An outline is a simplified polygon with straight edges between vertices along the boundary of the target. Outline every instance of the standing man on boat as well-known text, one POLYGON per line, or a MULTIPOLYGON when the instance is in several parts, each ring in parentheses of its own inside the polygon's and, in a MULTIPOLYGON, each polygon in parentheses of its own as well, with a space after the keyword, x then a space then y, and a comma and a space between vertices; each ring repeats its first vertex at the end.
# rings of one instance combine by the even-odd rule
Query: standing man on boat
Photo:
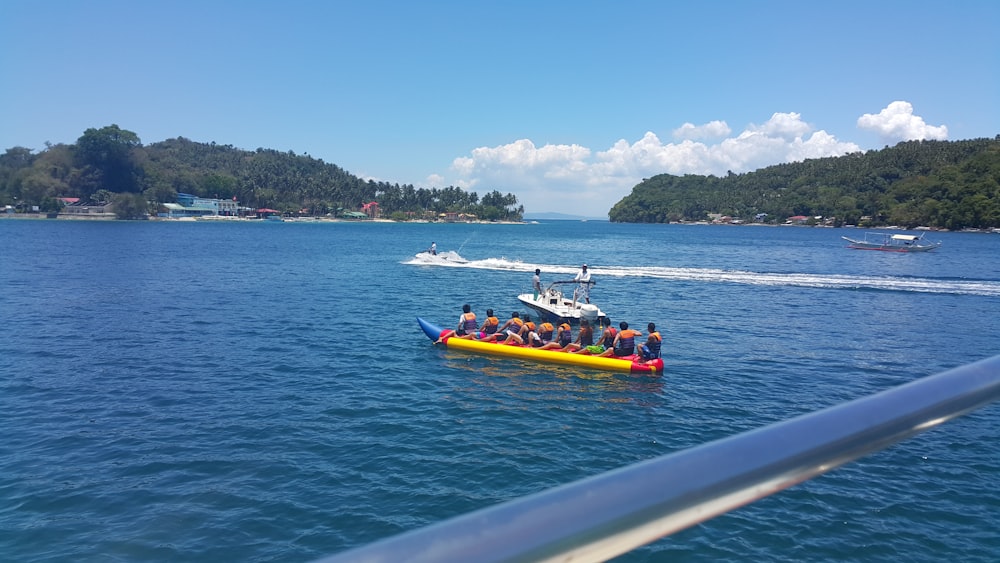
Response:
POLYGON ((534 300, 537 301, 542 292, 540 278, 540 269, 536 268, 534 273, 533 280, 534 300))
POLYGON ((431 247, 430 247, 429 251, 431 255, 435 255, 437 254, 437 250, 436 243, 432 241, 431 247))
POLYGON ((574 294, 572 308, 575 309, 578 297, 581 296, 585 299, 586 303, 589 304, 589 289, 591 282, 591 277, 586 264, 583 264, 580 271, 576 275, 573 280, 579 284, 577 288, 574 290, 574 294))

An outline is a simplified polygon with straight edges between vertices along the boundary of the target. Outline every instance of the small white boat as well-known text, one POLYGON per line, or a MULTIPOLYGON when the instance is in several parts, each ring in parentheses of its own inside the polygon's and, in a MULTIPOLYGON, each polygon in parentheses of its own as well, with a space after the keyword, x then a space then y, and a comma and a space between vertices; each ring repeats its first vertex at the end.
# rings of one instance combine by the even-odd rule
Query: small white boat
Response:
POLYGON ((560 287, 567 286, 575 287, 580 282, 574 281, 555 281, 547 289, 536 298, 533 292, 518 295, 518 299, 533 310, 544 320, 555 324, 565 322, 577 325, 581 319, 586 319, 593 325, 604 322, 607 315, 595 305, 587 303, 582 297, 574 304, 572 291, 567 297, 560 287))
POLYGON ((847 247, 852 249, 885 251, 894 252, 924 252, 933 250, 941 246, 942 242, 934 242, 925 240, 922 235, 916 235, 881 233, 867 232, 862 240, 853 239, 845 236, 841 237, 849 242, 847 247))

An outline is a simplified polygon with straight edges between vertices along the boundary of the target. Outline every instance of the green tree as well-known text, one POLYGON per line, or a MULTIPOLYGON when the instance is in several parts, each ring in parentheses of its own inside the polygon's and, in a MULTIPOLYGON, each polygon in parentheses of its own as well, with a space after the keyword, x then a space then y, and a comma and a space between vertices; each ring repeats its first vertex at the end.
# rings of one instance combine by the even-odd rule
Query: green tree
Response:
POLYGON ((147 219, 149 215, 149 205, 145 198, 142 194, 128 193, 122 193, 115 196, 113 209, 118 219, 147 219))
POLYGON ((63 206, 62 202, 56 198, 48 197, 44 197, 40 203, 39 208, 41 212, 50 213, 58 212, 63 206))
POLYGON ((82 171, 79 185, 83 186, 87 197, 99 188, 103 188, 113 192, 139 192, 141 187, 142 170, 134 161, 133 150, 141 146, 139 138, 135 133, 119 128, 116 124, 99 129, 89 128, 76 142, 76 164, 82 171))

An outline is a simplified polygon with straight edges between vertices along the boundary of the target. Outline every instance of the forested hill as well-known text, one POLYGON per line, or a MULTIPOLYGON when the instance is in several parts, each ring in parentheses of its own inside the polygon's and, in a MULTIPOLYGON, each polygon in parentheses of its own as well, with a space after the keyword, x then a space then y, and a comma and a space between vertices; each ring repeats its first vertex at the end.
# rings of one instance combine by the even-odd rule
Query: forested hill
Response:
POLYGON ((304 208, 309 215, 323 215, 344 210, 357 211, 365 204, 374 201, 378 203, 383 216, 403 219, 447 212, 468 213, 485 220, 520 220, 524 212, 514 195, 493 191, 483 196, 454 187, 428 189, 358 178, 337 166, 309 156, 260 148, 250 151, 213 143, 199 143, 180 137, 143 146, 135 133, 112 125, 98 129, 89 129, 72 145, 51 145, 37 155, 22 146, 8 149, 0 157, 0 205, 40 205, 45 211, 58 206, 57 198, 73 197, 96 203, 114 201, 117 209, 134 209, 136 217, 146 211, 155 212, 158 204, 176 201, 178 191, 208 198, 238 199, 239 205, 256 208, 266 207, 289 213, 299 213, 304 208))
POLYGON ((746 221, 782 223, 792 216, 822 217, 831 224, 922 226, 953 229, 1000 227, 1000 138, 959 141, 921 141, 905 142, 885 149, 773 166, 743 174, 730 174, 725 177, 689 175, 682 176, 660 175, 644 180, 609 211, 610 220, 618 222, 668 222, 705 220, 709 214, 719 214, 746 221))

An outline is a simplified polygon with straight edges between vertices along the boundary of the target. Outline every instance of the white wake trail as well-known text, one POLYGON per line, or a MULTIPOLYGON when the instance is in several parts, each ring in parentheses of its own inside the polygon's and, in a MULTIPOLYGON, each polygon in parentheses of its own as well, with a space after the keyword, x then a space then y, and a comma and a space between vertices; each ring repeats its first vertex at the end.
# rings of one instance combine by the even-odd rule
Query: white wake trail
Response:
MULTIPOLYGON (((769 286, 788 286, 833 289, 858 289, 972 295, 1000 297, 1000 282, 985 280, 945 280, 939 279, 803 273, 777 273, 701 268, 638 267, 617 266, 590 266, 590 270, 593 276, 634 277, 692 282, 729 283, 769 286)), ((402 262, 410 265, 450 267, 491 270, 533 272, 537 267, 547 274, 566 274, 571 276, 579 270, 579 265, 542 264, 518 261, 501 257, 463 262, 448 260, 424 260, 417 258, 402 262)))

